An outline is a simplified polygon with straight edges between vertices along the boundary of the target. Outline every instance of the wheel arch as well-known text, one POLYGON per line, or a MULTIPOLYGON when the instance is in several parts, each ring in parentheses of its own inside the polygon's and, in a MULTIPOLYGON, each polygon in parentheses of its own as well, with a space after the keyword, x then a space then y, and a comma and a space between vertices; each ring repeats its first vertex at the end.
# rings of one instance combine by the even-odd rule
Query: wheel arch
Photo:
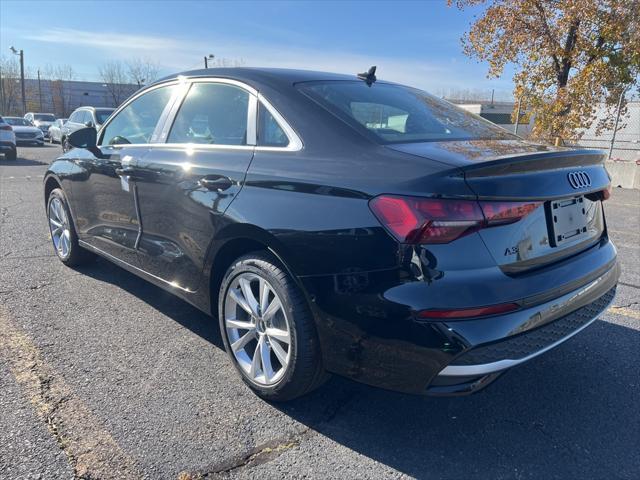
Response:
POLYGON ((54 174, 50 173, 45 177, 44 184, 44 203, 46 207, 51 191, 57 188, 62 189, 62 183, 54 174))
POLYGON ((251 225, 234 225, 227 228, 212 245, 205 268, 209 278, 210 308, 212 314, 216 316, 220 285, 227 270, 237 258, 254 251, 265 251, 273 255, 281 267, 285 269, 302 292, 309 302, 308 294, 295 272, 295 266, 284 253, 284 247, 276 237, 261 228, 251 225))

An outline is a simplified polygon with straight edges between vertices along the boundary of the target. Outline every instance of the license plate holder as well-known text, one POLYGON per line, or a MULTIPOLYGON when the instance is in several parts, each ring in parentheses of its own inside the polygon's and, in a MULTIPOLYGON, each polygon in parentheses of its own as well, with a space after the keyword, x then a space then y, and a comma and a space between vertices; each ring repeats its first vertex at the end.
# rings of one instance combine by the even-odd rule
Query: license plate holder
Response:
POLYGON ((548 203, 549 220, 551 237, 550 242, 551 246, 557 247, 574 240, 578 237, 583 236, 587 231, 587 208, 583 196, 555 200, 548 203))

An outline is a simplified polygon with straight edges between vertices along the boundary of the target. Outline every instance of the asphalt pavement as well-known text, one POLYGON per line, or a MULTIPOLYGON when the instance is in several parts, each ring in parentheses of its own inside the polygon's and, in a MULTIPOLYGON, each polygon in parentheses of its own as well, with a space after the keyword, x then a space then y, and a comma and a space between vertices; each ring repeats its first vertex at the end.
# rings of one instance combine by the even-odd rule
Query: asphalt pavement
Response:
POLYGON ((317 392, 286 405, 269 405, 245 388, 224 353, 216 321, 180 300, 104 260, 75 270, 65 267, 53 254, 45 217, 42 178, 48 164, 60 153, 60 146, 20 148, 17 162, 0 159, 0 479, 142 478, 155 479, 240 478, 373 478, 638 479, 640 472, 640 191, 616 189, 605 207, 608 226, 619 253, 623 272, 615 303, 597 322, 558 348, 510 372, 480 394, 462 398, 426 398, 387 392, 335 377, 317 392))

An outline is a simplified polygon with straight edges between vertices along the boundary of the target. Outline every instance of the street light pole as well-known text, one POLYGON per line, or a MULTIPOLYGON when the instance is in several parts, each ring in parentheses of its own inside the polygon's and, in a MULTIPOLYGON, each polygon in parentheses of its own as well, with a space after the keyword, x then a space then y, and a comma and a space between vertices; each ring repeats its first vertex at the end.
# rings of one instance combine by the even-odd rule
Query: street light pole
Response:
POLYGON ((205 69, 208 69, 208 60, 213 59, 216 57, 212 54, 207 55, 209 56, 204 56, 204 63, 205 69))
POLYGON ((16 50, 13 46, 9 48, 14 54, 19 55, 20 59, 21 84, 21 93, 22 101, 23 115, 26 114, 26 102, 25 89, 24 66, 24 57, 23 50, 16 50))

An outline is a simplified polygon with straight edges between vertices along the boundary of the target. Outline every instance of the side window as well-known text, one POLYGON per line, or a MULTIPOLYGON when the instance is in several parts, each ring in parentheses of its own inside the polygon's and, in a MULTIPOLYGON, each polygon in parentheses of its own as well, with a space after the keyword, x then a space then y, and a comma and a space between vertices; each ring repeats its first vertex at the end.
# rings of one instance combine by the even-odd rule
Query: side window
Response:
POLYGON ((149 143, 158 121, 165 107, 172 96, 175 86, 171 85, 154 89, 142 95, 130 103, 115 116, 104 129, 100 143, 102 145, 129 144, 144 144, 149 143))
POLYGON ((78 111, 74 111, 71 115, 68 120, 70 122, 75 123, 77 122, 79 117, 79 113, 78 111))
POLYGON ((78 117, 77 122, 83 124, 84 124, 88 121, 88 117, 87 113, 89 112, 83 110, 78 112, 78 117))
POLYGON ((284 131, 270 112, 262 103, 260 103, 258 113, 258 134, 257 145, 262 146, 285 147, 289 144, 289 140, 284 131))
POLYGON ((167 143, 186 143, 232 145, 246 145, 249 93, 236 86, 218 83, 194 83, 191 87, 178 112, 168 137, 167 143))

